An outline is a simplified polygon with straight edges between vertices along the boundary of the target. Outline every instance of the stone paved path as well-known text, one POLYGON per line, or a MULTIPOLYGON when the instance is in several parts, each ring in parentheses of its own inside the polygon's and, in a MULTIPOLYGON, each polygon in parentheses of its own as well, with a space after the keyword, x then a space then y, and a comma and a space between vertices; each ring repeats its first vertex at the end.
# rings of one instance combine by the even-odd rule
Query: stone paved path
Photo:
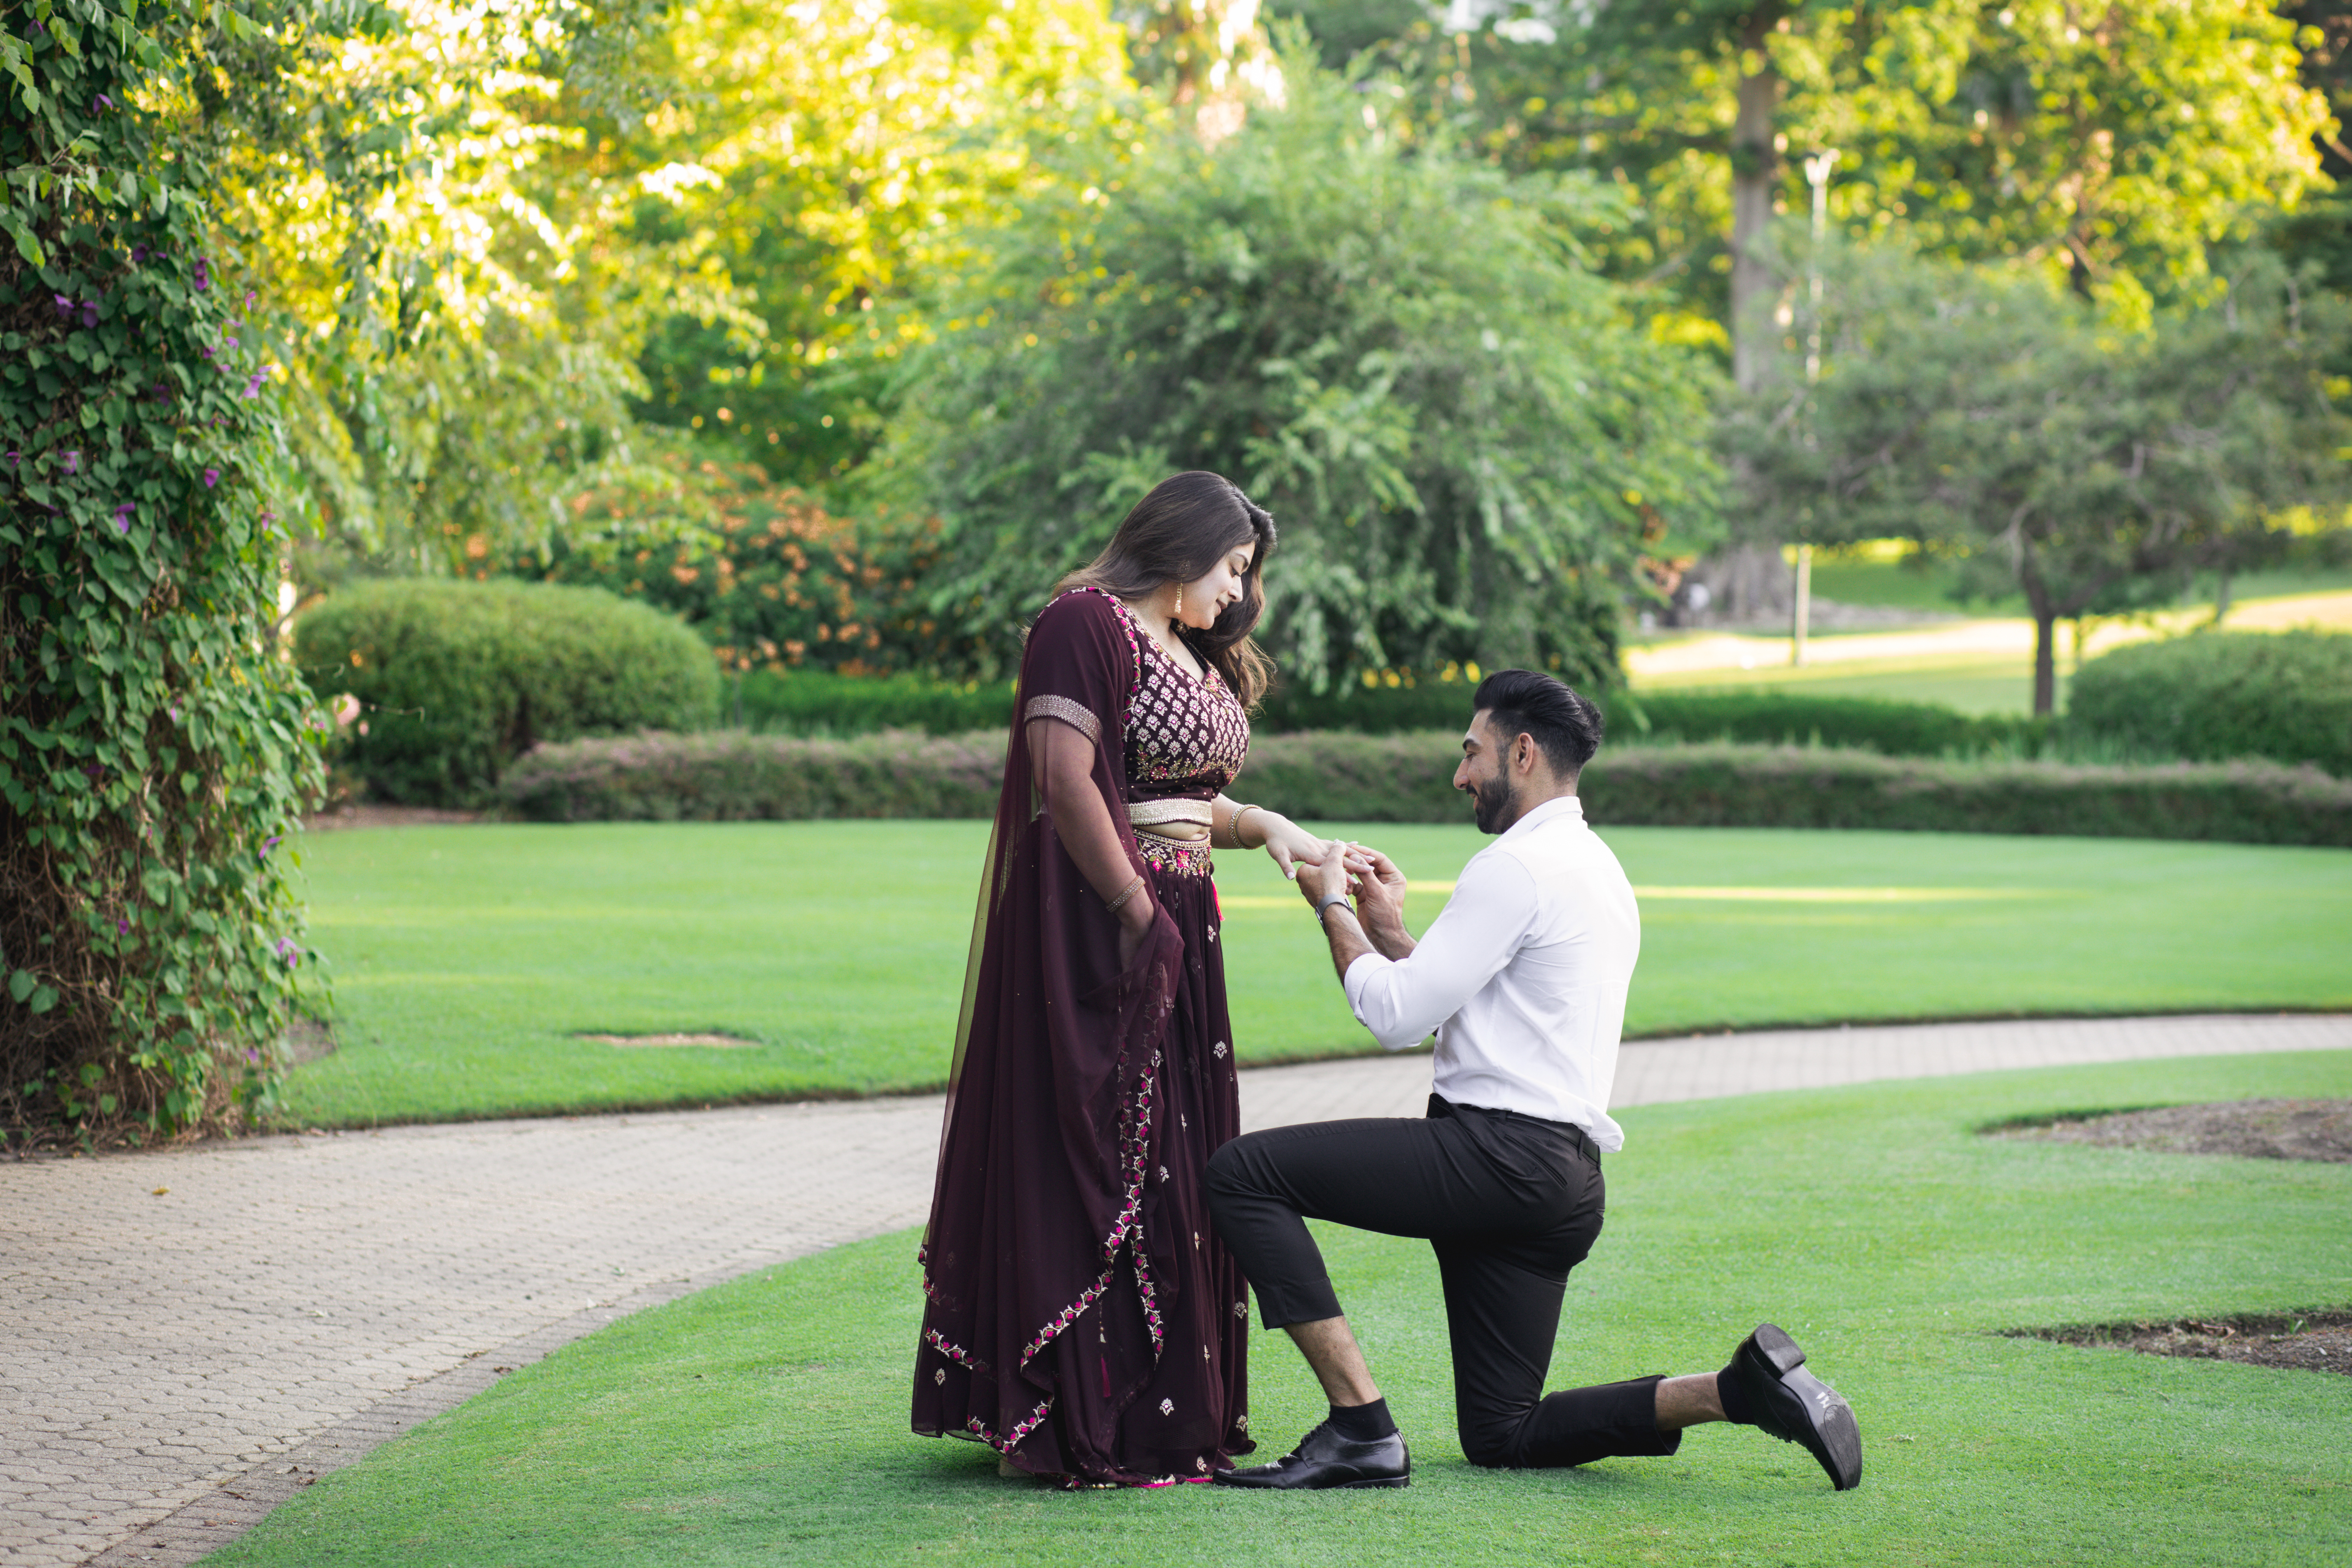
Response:
MULTIPOLYGON (((31 1565, 187 1563, 237 1535, 303 1483, 611 1319, 772 1262, 919 1223, 927 1204, 940 1101, 918 1099, 406 1128, 97 1159, 0 1164, 0 1563, 31 1565)), ((2352 1016, 2215 1016, 1789 1031, 1629 1044, 1615 1100, 1622 1106, 1879 1079, 2161 1057, 2352 1047, 2352 1016)), ((1429 1081, 1425 1055, 1245 1072, 1244 1122, 1255 1127, 1330 1117, 1420 1113, 1429 1081)))

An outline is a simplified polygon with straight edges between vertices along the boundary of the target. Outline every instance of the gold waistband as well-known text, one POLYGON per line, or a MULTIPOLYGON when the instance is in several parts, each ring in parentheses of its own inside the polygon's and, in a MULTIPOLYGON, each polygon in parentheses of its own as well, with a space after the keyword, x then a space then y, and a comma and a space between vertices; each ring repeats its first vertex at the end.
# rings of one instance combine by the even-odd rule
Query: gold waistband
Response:
POLYGON ((1212 803, 1187 798, 1130 803, 1127 808, 1129 823, 1138 834, 1174 844, 1204 844, 1214 829, 1212 803), (1179 824, 1202 830, 1198 833, 1170 831, 1179 824))
POLYGON ((1130 825, 1140 826, 1174 822, 1188 822, 1208 826, 1213 823, 1213 804, 1206 801, 1180 798, 1174 799, 1131 803, 1126 807, 1130 825))

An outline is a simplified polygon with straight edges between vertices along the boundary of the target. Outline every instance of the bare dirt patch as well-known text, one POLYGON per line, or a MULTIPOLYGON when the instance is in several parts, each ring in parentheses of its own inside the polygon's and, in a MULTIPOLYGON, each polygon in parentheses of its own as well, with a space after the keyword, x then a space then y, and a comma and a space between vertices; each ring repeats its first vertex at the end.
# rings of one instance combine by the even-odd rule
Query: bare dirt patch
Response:
POLYGON ((373 827, 441 825, 469 825, 486 820, 482 813, 382 804, 348 802, 306 816, 303 826, 310 831, 373 827))
POLYGON ((2217 1359, 2252 1364, 2352 1375, 2352 1311, 2315 1310, 2298 1313, 2075 1326, 2016 1331, 2018 1337, 2032 1337, 2077 1345, 2128 1348, 2144 1353, 2199 1359, 2217 1359))
POLYGON ((298 1018, 289 1026, 283 1040, 283 1052, 288 1066, 302 1065, 333 1054, 340 1047, 331 1026, 311 1019, 298 1018))
POLYGON ((751 1048, 761 1045, 760 1041, 711 1033, 666 1033, 631 1036, 605 1034, 585 1034, 575 1037, 625 1048, 660 1047, 751 1048))
POLYGON ((2238 1101, 2116 1110, 2089 1110, 2022 1120, 1985 1129, 1989 1134, 2019 1141, 2056 1142, 2182 1153, 2352 1163, 2352 1100, 2253 1100, 2238 1101))

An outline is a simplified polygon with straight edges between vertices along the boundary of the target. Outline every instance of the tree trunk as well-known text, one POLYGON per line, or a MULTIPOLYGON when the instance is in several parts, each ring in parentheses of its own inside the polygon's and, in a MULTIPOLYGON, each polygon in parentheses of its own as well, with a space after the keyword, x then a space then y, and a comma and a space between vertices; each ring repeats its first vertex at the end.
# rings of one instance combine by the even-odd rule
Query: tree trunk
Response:
POLYGON ((2036 629, 2036 642, 2033 680, 2033 713, 2037 716, 2050 715, 2054 709, 2054 627, 2058 617, 2053 611, 2038 608, 2034 612, 2036 629))
POLYGON ((1736 116, 1730 142, 1733 216, 1730 317, 1735 382, 1741 390, 1751 390, 1759 383, 1770 353, 1774 327, 1766 312, 1777 282, 1767 265, 1751 254, 1769 226, 1780 159, 1774 144, 1773 117, 1781 84, 1765 47, 1786 9, 1782 4, 1759 4, 1740 35, 1741 56, 1736 116))

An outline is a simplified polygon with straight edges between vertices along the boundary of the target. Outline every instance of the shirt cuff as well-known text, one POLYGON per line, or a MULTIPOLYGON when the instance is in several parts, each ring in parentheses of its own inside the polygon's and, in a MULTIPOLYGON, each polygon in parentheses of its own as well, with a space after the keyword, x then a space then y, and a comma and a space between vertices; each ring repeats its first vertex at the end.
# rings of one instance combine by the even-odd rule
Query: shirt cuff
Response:
POLYGON ((1370 1028, 1375 1026, 1365 1017, 1363 1003, 1366 992, 1377 973, 1392 965, 1392 961, 1375 952, 1365 952, 1352 961, 1342 978, 1343 992, 1351 1012, 1360 1023, 1370 1028))

